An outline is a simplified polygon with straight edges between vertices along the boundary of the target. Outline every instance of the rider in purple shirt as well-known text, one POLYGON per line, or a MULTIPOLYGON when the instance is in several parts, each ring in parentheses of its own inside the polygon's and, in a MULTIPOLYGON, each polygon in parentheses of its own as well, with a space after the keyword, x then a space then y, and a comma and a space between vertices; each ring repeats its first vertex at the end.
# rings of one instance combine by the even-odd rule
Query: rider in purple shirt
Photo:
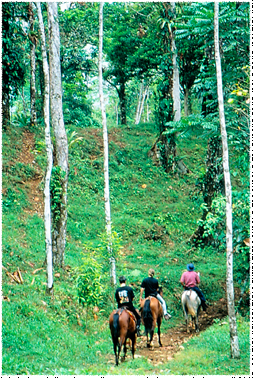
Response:
POLYGON ((200 279, 198 273, 194 272, 195 266, 191 263, 187 265, 187 272, 184 272, 181 277, 180 281, 183 286, 184 286, 185 290, 193 289, 198 295, 201 301, 201 304, 204 312, 207 308, 206 300, 202 292, 197 285, 200 283, 200 279))

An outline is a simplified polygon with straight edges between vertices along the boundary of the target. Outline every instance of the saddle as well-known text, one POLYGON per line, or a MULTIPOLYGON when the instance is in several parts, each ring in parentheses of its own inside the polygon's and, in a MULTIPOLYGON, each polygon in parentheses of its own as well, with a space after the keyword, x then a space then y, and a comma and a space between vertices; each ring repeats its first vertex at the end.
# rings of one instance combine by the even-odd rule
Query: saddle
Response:
POLYGON ((137 321, 137 320, 134 314, 129 310, 125 307, 122 307, 120 308, 115 312, 118 313, 120 316, 122 313, 124 309, 136 323, 137 321))
POLYGON ((189 288, 185 290, 185 294, 186 296, 190 296, 192 291, 193 290, 189 288))

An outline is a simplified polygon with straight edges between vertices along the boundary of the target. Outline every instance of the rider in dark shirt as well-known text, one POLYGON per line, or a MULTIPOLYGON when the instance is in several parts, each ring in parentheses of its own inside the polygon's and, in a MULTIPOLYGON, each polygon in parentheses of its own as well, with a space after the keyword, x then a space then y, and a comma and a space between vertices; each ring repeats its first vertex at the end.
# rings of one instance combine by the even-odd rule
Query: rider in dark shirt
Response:
POLYGON ((158 280, 153 277, 154 275, 154 270, 150 268, 148 273, 149 277, 148 277, 143 280, 141 285, 140 300, 142 299, 143 292, 145 289, 145 298, 152 296, 156 297, 160 302, 162 306, 165 320, 171 319, 171 315, 167 313, 167 308, 165 300, 162 297, 159 293, 159 287, 158 280))
POLYGON ((140 336, 140 328, 141 318, 140 316, 134 307, 132 302, 135 296, 133 290, 130 286, 126 286, 126 279, 124 276, 120 276, 122 277, 119 277, 120 287, 116 289, 115 296, 116 300, 118 304, 118 308, 125 307, 132 312, 135 316, 137 320, 137 335, 140 336))

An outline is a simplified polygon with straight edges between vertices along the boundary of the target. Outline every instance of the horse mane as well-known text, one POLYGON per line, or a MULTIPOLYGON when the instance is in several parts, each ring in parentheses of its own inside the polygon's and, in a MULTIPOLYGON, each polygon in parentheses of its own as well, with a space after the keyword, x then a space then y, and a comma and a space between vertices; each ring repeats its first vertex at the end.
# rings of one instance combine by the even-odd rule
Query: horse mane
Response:
POLYGON ((152 324, 153 320, 152 313, 150 307, 150 299, 147 299, 145 302, 143 310, 143 319, 145 327, 146 332, 147 332, 152 328, 152 324))
POLYGON ((112 331, 113 339, 116 340, 119 336, 119 314, 118 312, 113 315, 113 320, 112 331))

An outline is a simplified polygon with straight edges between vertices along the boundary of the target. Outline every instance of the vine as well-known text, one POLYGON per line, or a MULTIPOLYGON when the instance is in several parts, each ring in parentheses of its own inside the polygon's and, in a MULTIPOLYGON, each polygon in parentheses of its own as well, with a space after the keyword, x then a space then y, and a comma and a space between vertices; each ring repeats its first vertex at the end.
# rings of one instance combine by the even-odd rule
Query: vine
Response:
POLYGON ((65 174, 65 173, 61 168, 60 166, 55 166, 52 168, 52 172, 50 184, 51 205, 52 219, 52 223, 54 227, 55 227, 60 219, 61 215, 62 196, 63 192, 62 184, 65 174))

